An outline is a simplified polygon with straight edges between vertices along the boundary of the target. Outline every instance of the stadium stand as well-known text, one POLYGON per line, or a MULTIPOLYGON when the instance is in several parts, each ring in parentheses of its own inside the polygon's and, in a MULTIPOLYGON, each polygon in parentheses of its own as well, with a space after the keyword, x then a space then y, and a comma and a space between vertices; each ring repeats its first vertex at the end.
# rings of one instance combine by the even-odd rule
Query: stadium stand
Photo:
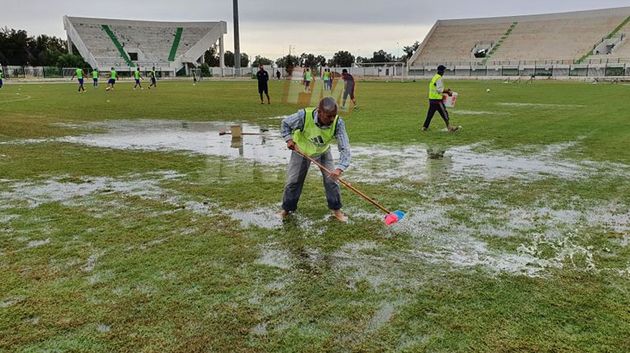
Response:
POLYGON ((438 20, 408 63, 410 67, 443 64, 455 66, 463 64, 476 65, 504 65, 513 62, 559 62, 565 64, 581 63, 594 58, 630 58, 630 46, 625 38, 630 32, 630 7, 610 9, 539 15, 453 20, 438 20), (606 48, 598 53, 598 48, 606 48))
POLYGON ((221 54, 223 50, 223 35, 227 33, 227 22, 171 22, 137 21, 95 18, 81 18, 64 16, 64 26, 68 35, 69 49, 74 45, 86 62, 93 67, 104 68, 114 67, 121 71, 128 71, 137 66, 146 67, 154 66, 161 71, 176 72, 188 66, 198 66, 206 50, 218 42, 221 54))

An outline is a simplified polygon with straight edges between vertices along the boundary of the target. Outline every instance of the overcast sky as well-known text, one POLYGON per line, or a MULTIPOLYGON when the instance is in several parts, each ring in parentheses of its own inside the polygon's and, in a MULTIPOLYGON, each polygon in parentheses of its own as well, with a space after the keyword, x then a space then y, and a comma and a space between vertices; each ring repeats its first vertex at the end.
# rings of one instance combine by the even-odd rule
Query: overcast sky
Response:
MULTIPOLYGON (((501 1, 479 0, 454 0, 439 2, 444 5, 435 6, 436 1, 414 0, 320 0, 312 1, 290 0, 239 0, 241 28, 241 50, 252 56, 261 55, 274 59, 287 54, 291 45, 294 53, 311 52, 329 57, 338 50, 350 50, 354 55, 371 56, 371 52, 382 49, 397 55, 402 55, 401 47, 422 40, 437 19, 505 16, 560 12, 630 6, 629 0, 579 0, 559 1, 537 0, 505 0, 501 1)), ((175 21, 208 21, 223 20, 228 22, 227 49, 232 51, 233 45, 232 0, 178 0, 125 1, 119 0, 96 1, 60 0, 0 0, 0 26, 27 30, 31 35, 46 34, 65 37, 62 21, 64 15, 90 17, 175 21)))

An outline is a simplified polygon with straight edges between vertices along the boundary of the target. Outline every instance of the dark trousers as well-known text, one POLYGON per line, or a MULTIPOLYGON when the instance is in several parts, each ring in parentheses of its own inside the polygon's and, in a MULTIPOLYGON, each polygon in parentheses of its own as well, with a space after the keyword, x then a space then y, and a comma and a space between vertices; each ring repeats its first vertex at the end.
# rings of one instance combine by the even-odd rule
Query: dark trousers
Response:
POLYGON ((449 127, 449 117, 448 112, 445 107, 442 100, 429 100, 429 108, 426 119, 423 126, 424 128, 428 128, 435 113, 438 112, 446 124, 447 127, 449 127))
POLYGON ((261 102, 263 99, 263 93, 265 94, 268 99, 269 99, 269 93, 268 85, 266 84, 260 84, 259 82, 258 87, 258 91, 260 96, 261 102))
MULTIPOLYGON (((287 181, 285 187, 283 198, 282 209, 291 212, 296 210, 302 191, 304 182, 308 172, 311 162, 297 153, 292 152, 288 167, 287 176, 287 181)), ((334 181, 322 170, 323 182, 329 210, 338 210, 342 208, 340 189, 338 183, 334 181)), ((330 150, 315 159, 331 171, 334 167, 332 154, 330 150)))

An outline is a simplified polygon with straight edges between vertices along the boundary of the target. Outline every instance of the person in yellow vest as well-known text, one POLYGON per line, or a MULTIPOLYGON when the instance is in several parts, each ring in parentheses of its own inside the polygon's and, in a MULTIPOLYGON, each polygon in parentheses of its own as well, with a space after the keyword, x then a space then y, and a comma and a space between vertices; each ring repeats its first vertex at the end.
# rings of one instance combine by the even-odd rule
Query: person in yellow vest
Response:
POLYGON ((281 125, 281 133, 286 142, 289 149, 293 150, 289 163, 280 216, 284 218, 296 211, 303 186, 311 162, 296 152, 296 149, 320 162, 333 173, 329 175, 322 170, 323 179, 328 206, 335 218, 342 222, 346 222, 347 218, 341 210, 342 206, 340 190, 337 180, 350 165, 351 157, 349 140, 343 119, 337 115, 338 109, 336 101, 329 96, 321 100, 317 108, 307 108, 285 118, 281 125), (330 147, 334 140, 336 140, 340 156, 340 160, 335 167, 330 147))
POLYGON ((143 89, 143 87, 141 85, 141 75, 140 68, 138 65, 133 73, 134 78, 135 82, 133 89, 134 91, 138 86, 142 91, 143 89))
POLYGON ((113 66, 112 68, 111 66, 110 77, 108 81, 108 86, 106 87, 106 91, 109 91, 114 89, 114 86, 116 82, 117 76, 117 72, 113 66))
POLYGON ((98 68, 94 68, 92 71, 93 85, 94 88, 98 87, 98 83, 99 73, 98 68))
POLYGON ((443 81, 443 77, 445 73, 446 67, 440 64, 437 69, 437 74, 432 79, 429 84, 429 110, 421 131, 427 131, 435 113, 438 112, 444 121, 449 132, 453 132, 458 130, 458 126, 452 126, 450 123, 449 115, 443 102, 444 95, 452 95, 452 91, 450 89, 446 89, 443 81))
POLYGON ((72 81, 76 75, 79 84, 78 91, 80 93, 82 93, 86 91, 84 85, 84 72, 82 68, 77 68, 71 79, 72 81))
POLYGON ((322 77, 324 84, 324 89, 325 91, 329 91, 332 90, 332 74, 329 68, 326 68, 323 73, 322 77))
POLYGON ((313 76, 311 71, 310 68, 306 68, 304 72, 304 80, 305 92, 310 92, 311 88, 311 83, 313 79, 313 76))

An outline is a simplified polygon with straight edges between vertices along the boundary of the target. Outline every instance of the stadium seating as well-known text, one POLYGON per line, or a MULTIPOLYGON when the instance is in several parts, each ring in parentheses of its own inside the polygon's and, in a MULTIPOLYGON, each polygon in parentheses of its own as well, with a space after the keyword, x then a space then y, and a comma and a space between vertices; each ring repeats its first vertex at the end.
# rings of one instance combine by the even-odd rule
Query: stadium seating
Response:
POLYGON ((132 21, 106 19, 69 17, 65 16, 64 23, 68 36, 84 58, 90 65, 102 68, 115 67, 120 70, 129 70, 136 66, 145 67, 155 66, 162 70, 176 71, 182 68, 187 63, 197 65, 197 60, 227 32, 226 22, 183 22, 179 23, 167 22, 132 21))
MULTIPOLYGON (((482 64, 528 61, 561 61, 567 63, 583 61, 592 57, 593 49, 616 30, 620 33, 630 34, 630 24, 623 25, 630 15, 630 7, 622 8, 555 14, 456 20, 439 20, 409 62, 411 67, 444 63, 454 65, 463 63, 482 64), (474 58, 473 49, 480 42, 492 42, 496 45, 486 58, 474 58), (507 29, 514 23, 512 30, 507 29)), ((625 40, 606 58, 630 58, 630 44, 625 40)))

